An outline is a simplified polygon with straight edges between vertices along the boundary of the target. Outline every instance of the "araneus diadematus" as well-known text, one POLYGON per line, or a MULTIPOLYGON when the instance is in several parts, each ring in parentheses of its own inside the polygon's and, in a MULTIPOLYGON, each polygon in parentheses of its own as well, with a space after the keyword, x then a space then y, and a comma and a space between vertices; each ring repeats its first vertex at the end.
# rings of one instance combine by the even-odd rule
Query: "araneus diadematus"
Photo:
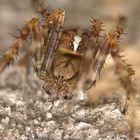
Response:
MULTIPOLYGON (((43 15, 43 21, 37 18, 33 18, 26 23, 21 29, 19 34, 16 40, 0 59, 0 72, 2 72, 5 68, 14 58, 22 47, 25 40, 30 37, 32 41, 26 54, 20 61, 21 64, 27 65, 31 59, 34 59, 34 69, 36 74, 40 79, 44 81, 43 87, 46 93, 58 98, 71 99, 74 95, 77 100, 81 102, 87 100, 86 91, 92 88, 95 84, 98 79, 105 62, 108 55, 111 54, 115 64, 116 70, 122 85, 127 91, 127 99, 133 98, 137 94, 137 90, 135 88, 132 83, 131 76, 134 75, 134 70, 126 62, 122 60, 120 54, 120 50, 118 41, 121 35, 124 34, 123 27, 118 25, 115 30, 105 34, 103 38, 101 43, 98 41, 102 30, 102 22, 96 19, 92 19, 90 28, 88 29, 67 28, 63 28, 65 17, 65 11, 62 9, 57 9, 50 12, 46 9, 41 6, 43 5, 38 5, 38 11, 43 15), (75 35, 76 36, 80 36, 81 40, 78 47, 75 52, 73 45, 75 35)), ((125 108, 127 108, 127 102, 125 108)))

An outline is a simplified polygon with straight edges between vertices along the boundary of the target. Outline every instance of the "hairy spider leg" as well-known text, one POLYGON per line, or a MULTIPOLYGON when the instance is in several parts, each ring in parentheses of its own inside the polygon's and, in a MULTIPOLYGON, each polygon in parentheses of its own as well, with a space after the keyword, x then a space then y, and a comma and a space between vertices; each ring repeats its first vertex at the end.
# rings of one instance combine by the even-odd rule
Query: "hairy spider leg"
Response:
POLYGON ((81 47, 83 47, 83 48, 79 48, 78 51, 81 51, 83 49, 83 58, 82 58, 80 67, 78 79, 75 87, 74 88, 74 92, 78 92, 75 94, 77 94, 80 99, 80 100, 84 100, 85 96, 83 90, 85 90, 91 88, 88 86, 90 85, 85 83, 88 75, 91 70, 93 66, 93 61, 97 53, 99 48, 98 49, 97 43, 99 34, 101 30, 102 25, 102 21, 101 23, 100 20, 93 19, 91 22, 91 26, 90 31, 87 35, 85 39, 84 37, 81 42, 81 47))
POLYGON ((41 49, 41 48, 43 45, 44 39, 43 41, 43 36, 42 29, 40 25, 39 20, 38 23, 34 29, 34 30, 31 31, 31 44, 30 44, 28 49, 27 50, 27 51, 24 55, 18 62, 20 66, 24 66, 27 67, 30 61, 35 55, 35 54, 37 51, 37 49, 41 49))
POLYGON ((90 85, 91 88, 96 82, 99 78, 104 65, 107 57, 110 53, 110 51, 114 46, 115 42, 118 42, 119 37, 120 39, 121 34, 123 34, 124 33, 121 27, 117 26, 116 30, 112 32, 111 31, 106 35, 105 35, 103 43, 102 43, 96 56, 94 61, 93 66, 89 74, 89 76, 86 82, 87 83, 91 83, 91 87, 90 85))
POLYGON ((123 32, 123 28, 117 27, 116 32, 116 39, 114 39, 114 44, 110 52, 115 64, 115 70, 121 84, 126 91, 126 101, 124 103, 123 110, 122 110, 126 117, 130 125, 131 132, 131 136, 132 138, 134 134, 140 127, 140 111, 139 101, 140 97, 139 93, 136 88, 132 79, 132 76, 134 76, 135 72, 132 67, 131 65, 127 64, 125 60, 123 60, 120 54, 120 51, 117 40, 123 32))
POLYGON ((48 16, 46 23, 47 25, 48 23, 49 29, 49 34, 47 40, 47 42, 45 48, 45 54, 43 62, 41 67, 41 71, 45 71, 47 73, 49 71, 53 60, 54 54, 55 51, 58 46, 59 41, 62 31, 62 27, 64 22, 65 12, 63 9, 58 9, 54 11, 48 16))
POLYGON ((23 44, 30 32, 32 32, 32 30, 34 30, 38 24, 39 20, 35 18, 33 18, 27 22, 26 25, 23 26, 20 31, 18 36, 17 37, 17 38, 13 44, 11 46, 3 55, 0 59, 0 72, 2 72, 6 67, 8 65, 12 62, 10 61, 13 61, 15 56, 18 55, 19 50, 23 47, 23 44))

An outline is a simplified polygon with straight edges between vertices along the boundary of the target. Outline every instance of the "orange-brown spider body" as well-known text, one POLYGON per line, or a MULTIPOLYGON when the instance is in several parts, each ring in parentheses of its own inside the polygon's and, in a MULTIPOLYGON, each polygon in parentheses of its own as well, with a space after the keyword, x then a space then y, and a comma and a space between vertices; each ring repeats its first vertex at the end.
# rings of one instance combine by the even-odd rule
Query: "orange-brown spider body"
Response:
POLYGON ((124 32, 122 26, 117 26, 115 30, 104 35, 103 39, 99 43, 100 33, 102 30, 102 23, 100 20, 94 19, 91 20, 91 24, 89 29, 81 29, 80 33, 77 32, 78 28, 64 28, 63 26, 65 19, 65 11, 62 9, 57 9, 53 11, 49 11, 38 4, 37 7, 39 12, 43 17, 43 21, 36 18, 34 18, 29 21, 22 27, 18 36, 16 40, 0 59, 0 72, 2 72, 5 68, 14 58, 18 54, 19 50, 23 47, 24 40, 31 38, 31 42, 28 50, 24 57, 20 59, 19 64, 21 65, 28 66, 29 60, 34 59, 34 69, 36 74, 40 79, 44 81, 43 87, 47 93, 59 98, 71 99, 74 94, 79 101, 83 101, 87 99, 86 95, 86 91, 92 88, 96 84, 106 60, 107 57, 110 53, 116 65, 116 71, 123 86, 126 89, 129 99, 137 94, 137 91, 133 85, 131 79, 131 77, 134 73, 133 69, 124 61, 121 58, 119 50, 120 50, 118 41, 120 37, 124 32), (81 40, 76 51, 74 48, 75 36, 80 36, 81 40))

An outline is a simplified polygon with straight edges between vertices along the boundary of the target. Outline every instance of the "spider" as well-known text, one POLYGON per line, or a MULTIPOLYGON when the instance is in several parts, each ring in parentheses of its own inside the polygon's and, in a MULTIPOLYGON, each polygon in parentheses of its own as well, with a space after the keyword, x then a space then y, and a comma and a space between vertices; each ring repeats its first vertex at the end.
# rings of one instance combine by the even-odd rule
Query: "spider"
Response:
POLYGON ((80 102, 83 102, 88 100, 86 92, 92 88, 93 88, 99 78, 107 57, 110 54, 114 61, 116 72, 122 85, 126 89, 127 95, 127 100, 124 109, 126 109, 128 105, 127 101, 133 98, 137 95, 137 91, 132 82, 131 78, 135 73, 131 66, 124 61, 121 57, 120 52, 119 41, 120 37, 124 32, 123 26, 118 26, 112 31, 110 31, 104 35, 102 39, 100 39, 100 34, 103 29, 103 24, 100 20, 92 18, 90 28, 86 29, 76 28, 77 27, 69 28, 64 28, 63 26, 65 19, 65 11, 62 9, 57 9, 53 11, 49 11, 40 4, 38 4, 38 12, 44 17, 40 20, 39 18, 33 18, 30 20, 21 28, 16 40, 11 46, 3 55, 0 59, 0 72, 2 72, 11 62, 18 53, 20 49, 24 46, 24 41, 31 37, 31 44, 30 44, 26 54, 19 60, 20 64, 27 66, 30 60, 34 59, 34 70, 38 78, 44 81, 43 88, 46 93, 56 98, 66 99, 69 100, 73 98, 80 102), (81 40, 78 46, 77 50, 74 50, 74 44, 75 36, 80 36, 81 40))

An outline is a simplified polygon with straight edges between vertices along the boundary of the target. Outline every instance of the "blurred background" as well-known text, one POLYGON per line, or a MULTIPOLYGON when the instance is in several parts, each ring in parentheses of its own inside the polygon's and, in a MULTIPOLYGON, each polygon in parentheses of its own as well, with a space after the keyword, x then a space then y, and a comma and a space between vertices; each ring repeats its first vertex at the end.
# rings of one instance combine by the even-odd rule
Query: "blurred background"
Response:
MULTIPOLYGON (((121 41, 122 46, 125 50, 124 54, 128 60, 128 63, 132 64, 134 69, 136 70, 135 82, 136 82, 138 88, 140 89, 140 60, 140 25, 140 0, 83 0, 41 0, 45 7, 49 8, 47 9, 64 8, 66 11, 66 21, 65 26, 79 26, 84 28, 89 26, 91 17, 97 18, 101 20, 105 23, 106 27, 105 29, 107 30, 115 26, 118 22, 123 22, 126 27, 126 31, 127 35, 123 36, 121 41)), ((9 44, 15 39, 10 34, 16 35, 18 29, 28 20, 33 17, 37 17, 38 15, 35 9, 31 0, 0 0, 0 56, 9 46, 9 44)), ((97 90, 103 92, 107 90, 114 90, 121 86, 115 80, 112 84, 112 79, 114 74, 113 67, 113 62, 108 58, 108 64, 105 68, 104 72, 102 73, 101 78, 97 86, 97 90), (108 82, 110 78, 110 82, 106 83, 108 82), (100 88, 100 84, 101 86, 103 88, 100 88)))
MULTIPOLYGON (((126 31, 128 35, 127 35, 123 41, 131 43, 135 43, 138 42, 140 35, 140 26, 139 28, 140 20, 140 0, 87 0, 89 1, 83 0, 41 0, 41 3, 43 3, 45 7, 49 8, 47 9, 64 8, 66 11, 66 25, 70 26, 73 25, 84 27, 88 27, 90 22, 91 17, 99 18, 100 19, 106 24, 107 28, 110 26, 115 26, 116 22, 117 24, 118 19, 122 21, 126 26, 126 31)), ((12 38, 9 34, 14 34, 16 33, 16 29, 20 28, 25 22, 26 21, 33 17, 37 17, 37 14, 32 3, 33 0, 0 0, 0 37, 1 47, 7 47, 9 43, 10 43, 12 38)))

